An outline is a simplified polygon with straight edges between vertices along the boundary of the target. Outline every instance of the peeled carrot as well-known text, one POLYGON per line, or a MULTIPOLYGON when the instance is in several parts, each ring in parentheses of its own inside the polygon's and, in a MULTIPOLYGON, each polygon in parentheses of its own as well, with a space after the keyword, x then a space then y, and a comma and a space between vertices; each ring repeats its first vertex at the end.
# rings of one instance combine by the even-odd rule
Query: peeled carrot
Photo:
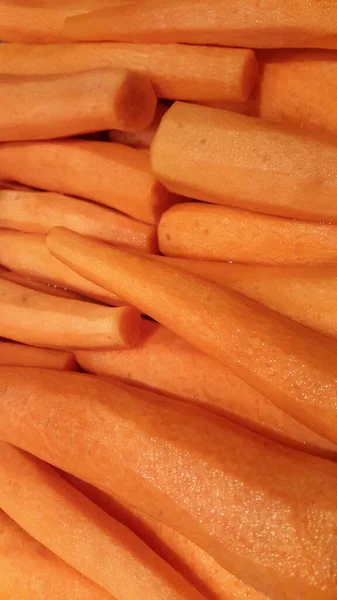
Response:
POLYGON ((64 480, 48 465, 8 444, 0 442, 0 455, 1 459, 0 474, 0 506, 27 532, 71 566, 100 586, 118 600, 137 600, 141 598, 176 600, 201 600, 205 598, 148 547, 134 534, 119 522, 112 518, 64 480))
POLYGON ((337 392, 336 387, 337 367, 335 363, 336 342, 309 329, 237 293, 207 281, 196 275, 179 270, 146 255, 137 254, 110 247, 66 230, 54 228, 47 237, 47 245, 50 251, 68 266, 97 283, 113 291, 175 333, 222 363, 286 412, 305 425, 337 444, 337 392))
POLYGON ((52 226, 63 226, 81 233, 115 245, 133 248, 147 252, 158 252, 157 232, 156 228, 104 207, 75 198, 51 192, 27 191, 5 191, 0 191, 0 227, 14 229, 30 233, 47 233, 52 226))
POLYGON ((23 183, 42 189, 85 198, 116 209, 146 223, 156 224, 164 211, 176 201, 176 197, 166 190, 154 177, 151 171, 150 159, 144 152, 120 144, 74 139, 62 141, 28 142, 4 144, 0 145, 0 177, 17 180, 23 183))
POLYGON ((76 351, 75 355, 79 364, 84 370, 97 375, 110 376, 129 384, 183 400, 208 410, 220 416, 228 418, 250 429, 291 447, 337 461, 337 446, 316 434, 285 413, 223 365, 198 350, 168 330, 156 323, 144 321, 141 341, 135 348, 118 351, 76 351))
POLYGON ((243 101, 247 100, 257 80, 258 67, 254 52, 246 49, 218 48, 172 44, 165 45, 161 44, 124 44, 114 43, 92 44, 51 44, 47 46, 12 44, 5 48, 0 47, 0 72, 5 74, 36 75, 68 73, 90 69, 118 67, 146 74, 150 78, 157 96, 163 98, 177 99, 194 101, 211 100, 243 101))
MULTIPOLYGON (((337 517, 337 467, 334 463, 283 447, 200 409, 141 390, 115 385, 109 381, 83 374, 5 367, 0 367, 0 398, 1 406, 0 439, 16 445, 46 461, 91 483, 171 527, 204 549, 225 568, 272 599, 305 598, 334 600, 336 585, 336 572, 333 566, 337 517)), ((59 511, 51 510, 52 518, 60 524, 59 511)), ((17 485, 22 485, 22 494, 26 492, 20 476, 17 485)))
MULTIPOLYGON (((53 257, 51 255, 45 245, 45 236, 36 234, 31 234, 2 229, 0 232, 0 264, 7 268, 23 276, 42 282, 67 288, 71 290, 103 303, 113 306, 126 304, 114 294, 80 276, 53 257)), ((16 281, 21 285, 28 287, 24 281, 16 281)))
POLYGON ((168 109, 166 105, 158 103, 154 120, 152 122, 147 128, 140 132, 136 133, 123 132, 118 130, 111 130, 109 133, 109 137, 111 141, 128 145, 140 149, 149 149, 162 118, 168 109))
POLYGON ((325 140, 314 137, 307 133, 284 126, 218 109, 176 102, 167 112, 162 120, 151 148, 152 165, 155 174, 171 191, 216 204, 234 206, 259 212, 306 220, 337 222, 337 207, 335 201, 337 186, 336 164, 337 158, 337 146, 325 140))
MULTIPOLYGON (((64 298, 80 300, 87 300, 84 296, 60 287, 50 284, 40 282, 18 274, 8 270, 0 267, 0 279, 4 279, 18 284, 24 287, 55 296, 64 298)), ((1 229, 0 231, 0 237, 1 235, 1 229)))
POLYGON ((158 233, 160 251, 167 256, 215 261, 228 261, 273 266, 281 265, 302 266, 325 266, 337 264, 337 225, 302 221, 251 212, 237 208, 201 203, 190 202, 174 206, 163 215, 159 224, 158 233))
POLYGON ((29 289, 12 282, 0 278, 0 336, 13 340, 36 346, 68 348, 96 348, 127 347, 137 343, 140 336, 141 319, 139 311, 131 307, 121 307, 115 308, 100 306, 96 304, 56 297, 29 289))
POLYGON ((31 346, 9 342, 0 342, 0 365, 32 367, 52 369, 63 370, 76 370, 77 363, 74 355, 68 352, 64 352, 45 348, 39 348, 31 346))

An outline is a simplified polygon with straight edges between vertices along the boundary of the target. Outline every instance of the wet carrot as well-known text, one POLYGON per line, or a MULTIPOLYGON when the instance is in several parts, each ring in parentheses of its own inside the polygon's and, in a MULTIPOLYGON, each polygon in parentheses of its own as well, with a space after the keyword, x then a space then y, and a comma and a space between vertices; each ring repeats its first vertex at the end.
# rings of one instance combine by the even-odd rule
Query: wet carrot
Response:
POLYGON ((69 353, 45 348, 41 348, 10 342, 0 342, 0 365, 32 367, 52 369, 63 370, 76 370, 76 360, 73 354, 69 353))
MULTIPOLYGON (((18 284, 24 287, 55 296, 63 298, 73 299, 80 300, 89 300, 81 295, 61 287, 56 286, 51 284, 41 282, 8 270, 0 267, 0 279, 4 279, 18 284)), ((0 237, 1 235, 1 229, 0 231, 0 237)))

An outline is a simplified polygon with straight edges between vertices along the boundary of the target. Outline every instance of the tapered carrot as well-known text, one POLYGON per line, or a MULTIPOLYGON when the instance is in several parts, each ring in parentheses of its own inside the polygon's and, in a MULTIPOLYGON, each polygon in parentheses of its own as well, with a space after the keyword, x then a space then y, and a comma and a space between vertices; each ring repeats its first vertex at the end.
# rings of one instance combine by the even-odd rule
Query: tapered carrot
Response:
MULTIPOLYGON (((334 600, 336 585, 336 571, 333 565, 337 516, 337 467, 334 463, 283 447, 197 408, 144 391, 117 385, 97 377, 73 373, 5 367, 0 367, 0 398, 1 406, 0 439, 14 444, 46 461, 91 483, 171 527, 204 549, 223 566, 245 582, 274 599, 302 598, 334 600)), ((51 511, 53 520, 61 522, 58 511, 51 511)))
MULTIPOLYGON (((71 290, 103 303, 113 306, 126 304, 114 294, 80 276, 66 266, 60 261, 51 256, 45 244, 45 236, 37 234, 31 234, 2 229, 0 231, 0 264, 7 268, 23 276, 42 282, 67 288, 71 290)), ((16 281, 22 286, 25 282, 16 281)))
POLYGON ((243 101, 247 100, 257 80, 258 70, 255 55, 252 50, 241 49, 214 48, 199 46, 192 46, 173 44, 126 44, 114 43, 92 44, 51 44, 47 46, 13 44, 5 48, 0 48, 0 72, 8 74, 35 75, 68 73, 105 67, 120 67, 146 74, 150 79, 158 97, 193 101, 212 100, 243 101))
POLYGON ((69 266, 98 284, 114 291, 126 300, 193 345, 218 360, 300 422, 337 444, 337 391, 336 387, 337 369, 335 362, 336 342, 309 329, 243 296, 197 276, 164 264, 151 257, 113 248, 66 230, 54 228, 47 237, 47 245, 51 252, 69 266))
POLYGON ((141 598, 176 600, 201 600, 205 597, 201 595, 133 533, 98 507, 59 476, 50 466, 8 444, 0 442, 0 455, 1 459, 0 474, 0 506, 26 531, 71 566, 100 586, 118 600, 135 600, 141 598))
POLYGON ((20 192, 2 190, 0 194, 0 227, 14 229, 30 233, 47 233, 52 226, 63 226, 88 236, 96 238, 106 242, 147 252, 158 252, 157 232, 155 227, 135 220, 110 209, 72 197, 51 192, 27 191, 20 192))
POLYGON ((31 186, 50 191, 82 197, 116 209, 146 223, 156 224, 164 211, 176 201, 176 197, 165 189, 152 175, 149 157, 142 151, 120 144, 74 139, 70 140, 1 144, 0 149, 0 177, 17 180, 31 186))
POLYGON ((140 149, 149 149, 162 118, 167 111, 168 107, 162 103, 158 103, 154 120, 152 122, 147 128, 140 132, 136 133, 123 132, 118 130, 111 130, 109 133, 109 137, 112 142, 122 143, 140 149))
POLYGON ((190 202, 174 206, 163 215, 159 224, 158 233, 160 251, 167 256, 215 261, 230 261, 271 266, 284 265, 300 266, 304 265, 317 266, 336 265, 337 255, 337 225, 302 221, 261 214, 237 208, 190 202))
POLYGON ((76 359, 72 353, 54 350, 53 349, 41 348, 20 344, 9 342, 0 342, 0 365, 32 367, 62 370, 76 370, 76 359))
POLYGON ((265 213, 307 220, 337 222, 337 209, 334 200, 337 189, 336 161, 337 157, 337 145, 298 130, 223 110, 176 102, 167 112, 162 120, 151 148, 152 165, 155 174, 171 191, 209 202, 243 208, 265 213))
POLYGON ((223 365, 198 350, 165 328, 156 323, 144 321, 141 341, 135 348, 118 351, 76 351, 75 355, 80 366, 85 370, 96 375, 111 376, 129 384, 183 400, 230 419, 270 438, 295 448, 337 461, 337 446, 313 432, 285 413, 223 365))
POLYGON ((61 287, 58 287, 54 285, 41 282, 19 274, 0 267, 0 279, 4 279, 18 284, 24 287, 55 296, 63 298, 73 299, 80 300, 89 300, 81 295, 61 287))
POLYGON ((92 348, 127 347, 137 343, 140 336, 141 324, 139 311, 131 307, 120 307, 116 308, 100 306, 96 304, 56 297, 29 289, 12 282, 0 278, 0 336, 35 346, 69 348, 92 348))

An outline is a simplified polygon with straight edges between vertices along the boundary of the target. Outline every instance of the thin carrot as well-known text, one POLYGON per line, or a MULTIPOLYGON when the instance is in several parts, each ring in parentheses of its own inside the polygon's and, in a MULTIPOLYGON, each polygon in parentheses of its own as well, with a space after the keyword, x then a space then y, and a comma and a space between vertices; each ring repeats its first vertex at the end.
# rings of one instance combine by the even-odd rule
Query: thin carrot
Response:
POLYGON ((154 120, 152 122, 147 128, 140 132, 136 133, 123 132, 118 130, 111 130, 109 133, 109 137, 111 141, 128 145, 140 149, 149 149, 162 118, 168 109, 168 107, 162 103, 158 103, 154 120))
POLYGON ((117 347, 122 348, 130 346, 136 343, 140 337, 141 327, 140 313, 132 307, 120 307, 116 308, 100 306, 96 304, 56 297, 29 289, 12 282, 0 278, 0 336, 31 345, 46 347, 73 348, 106 348, 117 347))
POLYGON ((115 248, 90 240, 70 231, 54 228, 47 237, 47 246, 51 252, 69 266, 84 276, 114 292, 202 351, 217 359, 252 386, 300 422, 337 444, 337 392, 336 388, 337 368, 334 357, 337 350, 337 343, 241 295, 194 275, 160 262, 148 255, 141 255, 115 248))
POLYGON ((79 364, 84 370, 97 375, 112 376, 128 384, 180 399, 203 408, 223 417, 228 418, 250 429, 291 447, 337 461, 337 446, 316 434, 285 413, 223 365, 198 350, 168 330, 156 323, 144 321, 141 341, 135 348, 118 351, 76 351, 75 355, 79 364))
MULTIPOLYGON (((46 461, 91 483, 171 527, 204 549, 227 570, 274 600, 290 598, 318 598, 334 600, 336 587, 336 574, 333 563, 337 517, 337 467, 334 463, 283 447, 200 409, 141 390, 136 390, 84 374, 5 367, 0 367, 1 412, 0 439, 16 445, 46 461)), ((60 526, 59 510, 52 511, 52 517, 60 526)), ((22 494, 27 494, 21 476, 16 484, 22 487, 22 494)), ((26 512, 27 503, 20 503, 22 514, 26 512)), ((32 496, 33 503, 36 508, 36 495, 32 496)))
POLYGON ((27 532, 71 566, 100 586, 119 600, 137 600, 141 598, 176 600, 206 600, 201 595, 133 533, 98 507, 59 476, 50 466, 35 458, 8 444, 0 442, 1 465, 0 470, 0 506, 27 532))
POLYGON ((259 212, 306 220, 337 222, 337 209, 335 199, 337 188, 336 162, 337 158, 337 145, 298 130, 223 110, 176 102, 163 117, 151 149, 152 165, 155 174, 171 191, 216 204, 234 206, 259 212))
POLYGON ((163 215, 159 224, 158 233, 160 251, 167 256, 214 261, 232 261, 241 263, 274 266, 305 266, 322 266, 335 265, 337 260, 337 225, 302 221, 261 214, 237 208, 201 203, 190 202, 174 206, 163 215))
POLYGON ((0 48, 0 72, 5 74, 36 75, 68 73, 105 67, 119 67, 146 74, 150 78, 157 96, 163 98, 187 100, 193 101, 212 100, 243 101, 247 100, 257 80, 258 68, 254 52, 248 49, 216 48, 175 44, 133 44, 113 43, 93 44, 79 43, 77 44, 51 44, 47 46, 16 44, 0 48))
POLYGON ((14 180, 41 189, 85 198, 121 211, 141 221, 151 224, 157 224, 162 213, 177 200, 176 196, 167 191, 155 178, 151 171, 150 158, 143 152, 124 145, 76 139, 68 140, 36 142, 8 143, 0 145, 0 178, 14 180))
POLYGON ((76 370, 77 363, 73 354, 66 352, 45 348, 41 348, 10 342, 0 342, 0 365, 18 366, 44 368, 62 370, 76 370))
MULTIPOLYGON (((34 280, 66 288, 84 295, 97 301, 113 306, 126 304, 114 294, 80 276, 66 266, 60 261, 51 256, 45 244, 45 236, 36 234, 31 234, 2 229, 0 231, 0 264, 24 277, 28 277, 34 280)), ((27 285, 23 282, 17 281, 21 285, 27 285)), ((5 278, 12 280, 12 278, 5 278)))
POLYGON ((156 253, 158 249, 157 232, 155 227, 135 220, 110 209, 76 198, 51 192, 27 191, 14 191, 2 190, 0 194, 0 227, 18 230, 29 233, 47 233, 52 226, 63 226, 83 234, 115 245, 132 248, 142 251, 156 253))
MULTIPOLYGON (((41 282, 19 274, 0 267, 0 279, 4 279, 18 284, 24 287, 55 296, 63 298, 73 299, 80 300, 89 300, 78 293, 67 290, 67 289, 50 284, 41 282)), ((0 231, 0 237, 1 235, 1 229, 0 231)))

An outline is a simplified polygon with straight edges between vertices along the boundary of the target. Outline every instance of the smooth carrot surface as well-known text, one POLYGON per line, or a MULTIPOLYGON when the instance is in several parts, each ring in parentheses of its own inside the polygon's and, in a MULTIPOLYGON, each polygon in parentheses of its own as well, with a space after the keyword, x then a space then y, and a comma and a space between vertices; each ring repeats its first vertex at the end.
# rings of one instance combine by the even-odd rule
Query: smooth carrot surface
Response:
POLYGON ((6 280, 0 278, 0 336, 13 340, 36 346, 67 348, 108 348, 114 347, 125 348, 137 343, 141 333, 141 324, 140 313, 135 308, 128 306, 114 308, 101 306, 91 303, 54 297, 50 295, 35 291, 6 280))
MULTIPOLYGON (((276 600, 303 597, 313 600, 334 600, 336 587, 336 572, 333 566, 337 512, 337 467, 334 463, 283 447, 197 408, 144 391, 114 384, 106 380, 81 374, 5 367, 0 367, 1 412, 0 439, 16 445, 46 461, 91 483, 171 527, 204 549, 225 568, 248 584, 276 600)), ((58 514, 51 516, 59 522, 58 514)))
POLYGON ((119 600, 137 600, 141 598, 147 598, 171 600, 206 600, 202 596, 134 534, 119 522, 112 518, 70 485, 48 465, 9 444, 0 442, 0 455, 1 459, 0 474, 1 487, 0 496, 0 506, 26 531, 71 566, 100 586, 119 600))
POLYGON ((160 251, 168 256, 213 261, 231 261, 241 263, 274 266, 324 266, 335 265, 337 260, 337 225, 294 220, 271 215, 267 215, 240 209, 203 203, 190 202, 176 205, 164 213, 159 224, 158 233, 160 251))
POLYGON ((42 189, 85 198, 121 211, 136 219, 151 224, 157 224, 162 213, 176 202, 176 196, 167 191, 155 178, 151 171, 150 158, 143 152, 124 145, 76 139, 60 141, 30 142, 1 144, 0 149, 0 177, 17 180, 23 183, 42 189))
POLYGON ((176 398, 201 407, 223 417, 228 418, 250 429, 291 447, 337 461, 337 446, 307 428, 281 410, 226 367, 197 349, 165 328, 156 323, 144 321, 142 328, 142 337, 138 345, 131 349, 119 351, 76 351, 75 355, 80 366, 86 371, 99 376, 111 376, 131 385, 176 398))
POLYGON ((104 207, 80 199, 51 192, 2 190, 0 194, 0 227, 18 230, 29 233, 47 233, 52 226, 63 226, 87 236, 96 238, 115 245, 132 248, 142 251, 156 253, 158 249, 157 232, 155 227, 138 221, 120 213, 104 207))
POLYGON ((335 200, 337 188, 337 145, 300 130, 223 110, 177 102, 167 112, 161 122, 151 148, 152 167, 157 178, 173 192, 204 201, 238 207, 264 213, 305 220, 337 222, 337 210, 335 200))
POLYGON ((24 287, 55 296, 64 298, 82 300, 89 300, 81 295, 61 287, 56 286, 51 284, 41 282, 8 270, 0 267, 0 279, 4 279, 18 284, 24 287))
POLYGON ((31 367, 64 370, 76 370, 77 364, 74 355, 68 352, 59 351, 45 348, 41 348, 10 342, 0 342, 0 365, 17 366, 31 367))
POLYGON ((69 266, 84 276, 114 292, 202 351, 217 359, 286 412, 305 425, 337 444, 337 368, 334 357, 337 349, 336 342, 309 329, 243 296, 197 276, 164 264, 151 257, 109 247, 69 231, 55 228, 47 237, 47 245, 50 251, 69 266))
POLYGON ((111 141, 128 145, 140 149, 149 149, 162 118, 168 109, 167 105, 160 103, 158 103, 154 119, 150 125, 141 132, 135 133, 123 132, 119 130, 109 130, 109 137, 111 141))

